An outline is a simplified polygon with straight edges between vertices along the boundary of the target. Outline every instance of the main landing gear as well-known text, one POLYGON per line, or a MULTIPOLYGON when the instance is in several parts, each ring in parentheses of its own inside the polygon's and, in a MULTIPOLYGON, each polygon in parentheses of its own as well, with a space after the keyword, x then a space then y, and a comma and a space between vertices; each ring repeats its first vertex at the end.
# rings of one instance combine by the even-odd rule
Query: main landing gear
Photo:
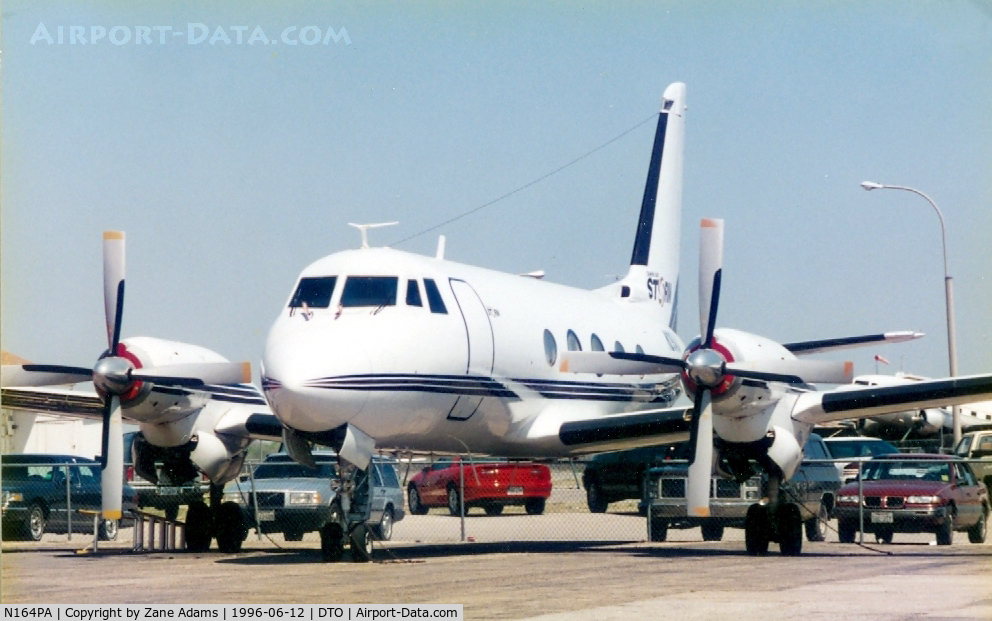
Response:
POLYGON ((209 494, 210 505, 200 501, 189 504, 185 524, 185 541, 187 550, 194 552, 205 552, 209 550, 212 538, 216 538, 218 550, 225 553, 238 553, 249 532, 240 507, 235 502, 221 502, 223 497, 223 486, 211 482, 209 494))
POLYGON ((780 502, 779 493, 782 476, 770 474, 768 478, 768 501, 752 505, 747 512, 745 520, 745 542, 747 552, 752 555, 767 555, 770 542, 778 542, 782 556, 797 556, 801 554, 802 545, 803 525, 799 508, 795 503, 780 502))
POLYGON ((366 562, 371 560, 373 547, 373 535, 367 523, 371 512, 371 488, 369 470, 362 470, 339 456, 338 461, 338 469, 341 479, 341 486, 337 493, 329 521, 320 529, 321 555, 324 562, 337 562, 343 559, 346 547, 350 550, 351 560, 358 562, 366 562))

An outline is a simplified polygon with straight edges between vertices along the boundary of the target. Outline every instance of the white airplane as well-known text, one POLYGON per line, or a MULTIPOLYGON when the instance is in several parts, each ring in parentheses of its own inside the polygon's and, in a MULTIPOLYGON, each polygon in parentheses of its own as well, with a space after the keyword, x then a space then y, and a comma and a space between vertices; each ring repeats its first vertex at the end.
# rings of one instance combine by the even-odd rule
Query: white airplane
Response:
POLYGON ((101 458, 102 510, 104 519, 121 518, 123 467, 122 419, 136 422, 141 433, 132 446, 134 468, 140 476, 157 483, 155 461, 162 461, 174 485, 184 483, 203 472, 210 480, 211 507, 203 503, 191 505, 186 513, 186 547, 196 551, 208 549, 213 535, 224 552, 241 549, 240 508, 221 504, 223 484, 238 476, 249 443, 254 438, 279 440, 282 428, 256 387, 250 384, 250 363, 232 363, 207 348, 149 337, 120 338, 124 296, 124 235, 120 232, 104 232, 104 272, 108 349, 100 355, 94 367, 35 364, 3 365, 0 375, 3 408, 103 419, 101 458), (68 385, 93 381, 96 391, 39 387, 68 385), (217 519, 236 512, 239 520, 217 519))
POLYGON ((588 291, 443 260, 413 254, 387 248, 366 248, 335 253, 304 268, 284 309, 269 331, 262 362, 263 392, 282 423, 288 451, 304 464, 311 460, 308 441, 331 445, 361 469, 375 447, 429 451, 474 452, 506 456, 553 457, 679 441, 693 435, 694 462, 690 472, 690 510, 706 516, 715 442, 724 473, 746 479, 753 459, 771 474, 770 502, 754 507, 747 531, 748 551, 764 554, 770 540, 779 541, 785 554, 799 554, 801 535, 798 507, 778 504, 777 485, 796 471, 809 430, 818 422, 992 397, 992 375, 925 382, 912 386, 878 387, 834 393, 816 391, 809 383, 848 383, 852 377, 851 363, 797 359, 795 354, 913 338, 910 332, 782 345, 765 338, 715 326, 722 260, 722 221, 704 219, 700 269, 701 336, 685 347, 674 331, 679 264, 685 85, 677 82, 665 89, 629 272, 619 283, 588 291), (694 400, 694 407, 671 407, 684 388, 694 400))
MULTIPOLYGON (((953 413, 947 408, 925 408, 909 410, 856 421, 856 427, 864 434, 900 438, 914 434, 919 437, 929 437, 953 432, 953 413)), ((960 408, 961 427, 965 431, 978 428, 987 428, 992 426, 992 402, 970 403, 960 408)), ((902 385, 929 380, 929 378, 898 371, 895 375, 877 374, 856 376, 853 381, 854 386, 881 386, 902 385)))

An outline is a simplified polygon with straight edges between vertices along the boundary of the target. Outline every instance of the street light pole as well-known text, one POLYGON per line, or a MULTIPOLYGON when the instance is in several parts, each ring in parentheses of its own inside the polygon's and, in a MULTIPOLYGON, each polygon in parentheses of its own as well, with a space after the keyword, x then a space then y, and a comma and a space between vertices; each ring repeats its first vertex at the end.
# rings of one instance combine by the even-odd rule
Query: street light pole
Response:
MULTIPOLYGON (((940 222, 943 252, 945 295, 949 365, 949 373, 951 377, 957 377, 957 365, 955 327, 953 307, 953 281, 948 271, 945 221, 941 211, 933 200, 926 194, 916 189, 904 186, 879 184, 865 180, 861 185, 866 191, 877 189, 891 189, 909 191, 922 197, 933 207, 937 214, 940 222)), ((960 440, 962 433, 959 406, 954 405, 952 409, 953 441, 955 447, 960 440)))

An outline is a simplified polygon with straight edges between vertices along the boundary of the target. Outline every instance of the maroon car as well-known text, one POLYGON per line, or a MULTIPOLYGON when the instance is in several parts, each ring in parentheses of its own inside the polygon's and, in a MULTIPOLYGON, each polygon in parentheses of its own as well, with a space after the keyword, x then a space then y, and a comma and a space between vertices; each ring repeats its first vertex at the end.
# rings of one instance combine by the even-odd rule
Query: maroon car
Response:
POLYGON ((488 515, 499 515, 505 505, 523 505, 528 514, 536 515, 544 512, 546 500, 550 495, 552 484, 550 470, 547 465, 529 462, 468 462, 460 469, 458 459, 444 458, 426 467, 412 478, 408 486, 408 502, 411 514, 422 515, 431 507, 447 507, 451 515, 459 515, 462 511, 459 491, 464 477, 465 514, 472 507, 482 507, 488 515))
MULTIPOLYGON (((877 542, 890 543, 894 532, 910 533, 935 532, 938 545, 951 545, 954 531, 967 531, 971 543, 983 543, 986 538, 987 520, 990 513, 990 502, 987 490, 975 477, 969 465, 950 456, 929 454, 903 454, 878 457, 866 463, 863 474, 863 507, 864 533, 874 533, 877 542)), ((839 539, 843 543, 852 543, 859 528, 859 491, 857 481, 844 486, 838 492, 833 514, 838 520, 839 539)))

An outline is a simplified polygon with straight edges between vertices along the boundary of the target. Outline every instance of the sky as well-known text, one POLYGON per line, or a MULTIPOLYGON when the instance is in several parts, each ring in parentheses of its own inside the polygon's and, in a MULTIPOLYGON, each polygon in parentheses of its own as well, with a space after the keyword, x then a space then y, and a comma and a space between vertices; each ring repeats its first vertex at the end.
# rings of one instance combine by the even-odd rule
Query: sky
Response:
POLYGON ((698 222, 706 216, 727 222, 719 324, 787 342, 901 330, 926 332, 918 342, 853 350, 827 357, 854 360, 856 373, 874 373, 876 353, 891 361, 879 371, 944 376, 948 368, 940 220, 924 198, 898 190, 863 191, 861 181, 911 186, 929 194, 945 215, 949 274, 953 276, 959 374, 992 372, 992 7, 989 1, 905 2, 492 2, 134 2, 5 0, 0 18, 0 347, 35 362, 90 365, 106 347, 102 295, 102 230, 126 231, 127 281, 123 336, 154 336, 202 345, 257 369, 266 334, 304 266, 323 256, 360 245, 348 222, 400 221, 398 226, 370 232, 373 245, 392 245, 516 190, 637 127, 586 158, 465 218, 394 246, 433 255, 439 233, 447 236, 447 259, 515 273, 544 269, 549 280, 588 289, 603 286, 627 271, 654 131, 653 121, 667 83, 686 82, 687 100, 679 335, 687 342, 697 334, 698 222))

